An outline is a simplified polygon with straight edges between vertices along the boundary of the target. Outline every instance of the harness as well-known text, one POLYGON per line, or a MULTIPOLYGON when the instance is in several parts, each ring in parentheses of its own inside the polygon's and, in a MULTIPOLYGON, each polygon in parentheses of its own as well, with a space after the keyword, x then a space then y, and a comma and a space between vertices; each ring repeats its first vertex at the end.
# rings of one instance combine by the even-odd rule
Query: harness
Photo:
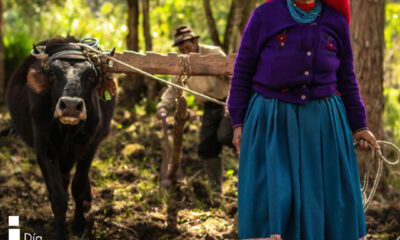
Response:
MULTIPOLYGON (((101 52, 101 50, 98 46, 98 40, 95 38, 85 38, 78 43, 56 43, 45 45, 34 46, 30 54, 40 60, 41 60, 41 65, 44 72, 48 72, 51 64, 53 62, 57 59, 78 60, 83 60, 89 62, 95 72, 95 76, 99 78, 99 83, 97 87, 98 89, 99 97, 104 100, 111 100, 111 96, 116 94, 116 84, 113 79, 112 74, 105 71, 105 68, 112 67, 112 63, 110 60, 93 55, 93 53, 88 51, 85 47, 86 46, 101 52)), ((114 49, 110 52, 106 52, 102 51, 102 54, 110 56, 114 55, 114 49)))
MULTIPOLYGON (((85 38, 79 42, 79 44, 83 44, 81 46, 74 43, 58 43, 50 44, 46 46, 34 46, 31 51, 31 55, 42 61, 42 66, 44 70, 48 71, 51 63, 55 60, 58 59, 86 60, 86 61, 90 62, 95 70, 97 76, 101 73, 101 61, 97 61, 95 62, 90 54, 84 47, 85 45, 100 51, 102 50, 98 46, 98 40, 94 38, 85 38)), ((110 53, 108 55, 113 54, 114 50, 110 53)), ((110 64, 110 61, 104 63, 110 64)), ((107 52, 102 53, 107 55, 107 52)))

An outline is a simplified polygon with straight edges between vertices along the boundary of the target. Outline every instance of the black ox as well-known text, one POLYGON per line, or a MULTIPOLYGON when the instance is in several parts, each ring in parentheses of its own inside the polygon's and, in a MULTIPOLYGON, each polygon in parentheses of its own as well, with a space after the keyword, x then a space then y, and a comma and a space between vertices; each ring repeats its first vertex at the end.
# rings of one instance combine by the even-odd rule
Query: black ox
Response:
POLYGON ((64 38, 59 37, 38 44, 13 75, 9 83, 7 96, 8 106, 15 129, 27 144, 34 148, 38 162, 46 183, 56 226, 55 239, 67 239, 65 222, 68 200, 68 188, 70 181, 70 171, 76 163, 76 171, 72 181, 72 192, 76 205, 74 218, 72 227, 75 233, 79 234, 83 233, 85 226, 84 214, 91 208, 91 193, 88 173, 92 160, 99 145, 108 132, 115 104, 116 82, 84 54, 82 47, 70 43, 79 41, 72 37, 64 38), (111 94, 111 101, 100 100, 106 90, 111 94))

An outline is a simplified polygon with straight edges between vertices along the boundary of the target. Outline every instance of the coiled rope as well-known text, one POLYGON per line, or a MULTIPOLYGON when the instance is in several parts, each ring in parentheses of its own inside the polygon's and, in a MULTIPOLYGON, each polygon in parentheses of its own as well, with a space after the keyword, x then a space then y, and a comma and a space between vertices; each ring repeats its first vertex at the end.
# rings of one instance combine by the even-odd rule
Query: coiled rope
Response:
POLYGON ((366 211, 370 204, 375 194, 380 181, 383 169, 383 164, 385 163, 391 166, 393 166, 399 163, 400 161, 400 150, 396 145, 392 143, 387 141, 377 140, 376 142, 380 145, 386 145, 392 148, 397 154, 397 159, 394 161, 389 161, 382 153, 381 148, 376 151, 375 150, 372 146, 373 145, 369 145, 369 146, 371 150, 371 156, 369 162, 370 163, 374 161, 375 159, 378 163, 378 167, 372 187, 372 188, 368 196, 367 195, 367 190, 369 186, 369 180, 370 168, 368 167, 364 177, 363 185, 361 190, 362 190, 364 209, 364 211, 366 211))

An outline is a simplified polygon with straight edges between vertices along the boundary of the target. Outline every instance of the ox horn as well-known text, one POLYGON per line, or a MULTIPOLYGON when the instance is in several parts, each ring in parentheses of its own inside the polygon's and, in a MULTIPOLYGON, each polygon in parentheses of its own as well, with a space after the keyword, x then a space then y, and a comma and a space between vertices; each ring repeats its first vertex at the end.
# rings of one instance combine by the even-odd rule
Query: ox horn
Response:
POLYGON ((116 50, 115 46, 110 53, 111 58, 115 53, 115 48, 116 50))
POLYGON ((35 44, 33 44, 33 53, 36 54, 40 54, 40 52, 38 48, 37 48, 35 44))
POLYGON ((42 67, 46 66, 46 65, 48 58, 48 54, 45 53, 46 46, 37 46, 33 44, 33 49, 31 51, 31 55, 40 60, 41 60, 41 63, 42 67))

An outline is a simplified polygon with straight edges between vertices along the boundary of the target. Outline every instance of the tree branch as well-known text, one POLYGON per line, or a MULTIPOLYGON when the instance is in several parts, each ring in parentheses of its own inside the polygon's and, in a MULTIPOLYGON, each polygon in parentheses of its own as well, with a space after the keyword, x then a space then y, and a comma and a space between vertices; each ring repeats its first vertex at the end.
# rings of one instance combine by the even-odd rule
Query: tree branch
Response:
POLYGON ((223 47, 222 46, 222 44, 219 39, 219 35, 218 31, 216 27, 215 21, 213 17, 212 11, 209 0, 203 0, 203 3, 205 11, 207 21, 212 39, 215 45, 223 47))
POLYGON ((235 19, 236 15, 237 0, 232 0, 230 10, 227 21, 227 23, 224 36, 223 50, 227 53, 229 53, 231 42, 233 36, 235 19))

